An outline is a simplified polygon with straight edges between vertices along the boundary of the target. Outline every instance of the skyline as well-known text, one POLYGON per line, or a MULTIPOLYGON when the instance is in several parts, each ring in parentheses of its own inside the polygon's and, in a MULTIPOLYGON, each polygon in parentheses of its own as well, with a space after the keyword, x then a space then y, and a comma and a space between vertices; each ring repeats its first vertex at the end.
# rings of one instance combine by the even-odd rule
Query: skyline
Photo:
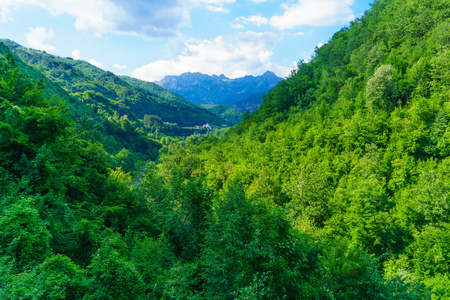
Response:
POLYGON ((281 77, 286 77, 300 60, 307 60, 314 52, 315 47, 319 47, 330 39, 332 35, 368 10, 372 1, 360 0, 288 0, 284 1, 262 0, 191 0, 187 1, 171 0, 166 1, 134 0, 127 1, 111 0, 0 0, 0 38, 8 38, 26 47, 42 50, 54 55, 85 60, 105 70, 149 81, 161 80, 165 75, 178 75, 185 72, 199 72, 211 75, 215 74, 235 78, 247 75, 260 75, 269 70, 281 77))

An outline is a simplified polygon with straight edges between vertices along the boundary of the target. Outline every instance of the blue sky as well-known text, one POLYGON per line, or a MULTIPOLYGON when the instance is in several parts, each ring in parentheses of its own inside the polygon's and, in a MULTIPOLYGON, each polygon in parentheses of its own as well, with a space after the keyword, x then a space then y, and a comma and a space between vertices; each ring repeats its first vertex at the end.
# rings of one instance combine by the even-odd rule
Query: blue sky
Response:
POLYGON ((248 75, 260 75, 268 69, 285 78, 300 59, 307 60, 311 55, 315 47, 327 42, 334 33, 368 10, 373 1, 363 0, 215 0, 15 0, 0 0, 0 38, 8 38, 24 46, 45 51, 55 55, 85 60, 113 73, 129 75, 148 81, 160 80, 166 75, 178 75, 184 72, 200 72, 208 74, 223 74, 232 78, 248 75))

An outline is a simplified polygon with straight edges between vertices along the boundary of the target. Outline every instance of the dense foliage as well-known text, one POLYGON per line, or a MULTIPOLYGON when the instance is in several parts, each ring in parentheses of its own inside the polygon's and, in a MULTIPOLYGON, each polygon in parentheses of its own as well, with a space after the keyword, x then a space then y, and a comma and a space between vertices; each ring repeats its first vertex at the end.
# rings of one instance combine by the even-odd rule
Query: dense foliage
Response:
POLYGON ((206 109, 214 113, 215 114, 220 116, 234 125, 239 124, 242 119, 242 115, 244 114, 240 112, 240 111, 233 107, 226 105, 220 104, 216 105, 212 104, 204 104, 199 106, 206 109))
POLYGON ((222 127, 231 123, 189 102, 181 97, 166 90, 155 84, 123 76, 119 77, 109 72, 104 71, 86 62, 53 56, 41 51, 25 48, 10 40, 2 40, 0 47, 0 52, 4 55, 10 50, 20 58, 17 62, 21 71, 36 79, 41 79, 45 86, 44 95, 51 98, 64 99, 68 108, 69 116, 74 120, 87 139, 100 142, 109 154, 109 159, 114 166, 121 166, 127 171, 136 171, 140 161, 157 160, 159 149, 165 144, 160 141, 165 136, 186 136, 196 133, 208 133, 207 129, 196 129, 197 125, 201 126, 208 123, 222 127), (149 116, 158 122, 147 122, 149 116), (26 65, 22 60, 30 64, 26 65))
POLYGON ((385 280, 399 275, 406 280, 423 282, 433 290, 435 299, 450 297, 449 245, 446 232, 449 225, 449 178, 450 58, 450 5, 448 1, 400 1, 375 1, 370 12, 335 34, 329 43, 318 49, 310 62, 300 62, 289 78, 278 85, 266 96, 262 106, 231 131, 227 138, 213 142, 206 140, 198 145, 191 145, 191 151, 197 154, 201 163, 198 171, 206 176, 209 186, 220 189, 231 180, 240 179, 248 195, 262 198, 285 211, 293 228, 309 233, 333 249, 339 240, 345 241, 348 248, 367 252, 373 257, 378 257, 385 280))
MULTIPOLYGON (((14 62, 21 72, 34 79, 40 81, 43 96, 52 99, 59 99, 65 102, 68 109, 68 115, 72 120, 77 121, 75 125, 77 132, 83 135, 85 139, 100 143, 104 146, 108 153, 108 158, 115 166, 122 166, 128 170, 136 170, 135 162, 139 160, 155 160, 158 156, 158 151, 161 147, 154 137, 149 136, 141 122, 127 106, 122 103, 107 98, 98 92, 90 91, 79 92, 70 94, 56 83, 48 79, 46 75, 40 72, 40 68, 36 69, 26 64, 18 58, 14 62), (123 163, 123 157, 119 153, 128 153, 127 158, 127 166, 123 163)), ((9 49, 2 43, 0 43, 0 54, 7 55, 9 49)), ((12 44, 19 47, 16 43, 12 44)), ((9 44, 13 43, 9 40, 9 44)))
MULTIPOLYGON (((180 145, 173 142, 163 149, 157 163, 148 162, 135 177, 112 165, 101 143, 90 137, 91 130, 72 121, 62 103, 46 97, 43 82, 25 76, 11 52, 0 59, 0 67, 0 294, 0 299, 446 299, 450 297, 449 240, 450 215, 449 194, 450 190, 449 159, 450 83, 449 78, 450 4, 445 0, 376 1, 369 12, 333 36, 308 63, 301 62, 289 78, 275 87, 256 112, 244 114, 242 122, 222 137, 211 135, 204 137, 193 136, 180 145)), ((149 127, 159 123, 158 116, 144 117, 149 127)), ((118 113, 114 122, 123 122, 118 113)))

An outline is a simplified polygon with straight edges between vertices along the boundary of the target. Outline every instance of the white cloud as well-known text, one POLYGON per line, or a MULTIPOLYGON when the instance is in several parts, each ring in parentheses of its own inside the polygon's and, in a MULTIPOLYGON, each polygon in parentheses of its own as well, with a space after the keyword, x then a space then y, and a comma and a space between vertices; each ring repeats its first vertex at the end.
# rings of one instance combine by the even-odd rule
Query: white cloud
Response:
POLYGON ((232 24, 232 27, 236 29, 244 29, 244 26, 242 24, 236 23, 238 24, 232 24))
POLYGON ((81 56, 81 54, 80 50, 76 49, 72 51, 72 55, 74 59, 75 60, 79 60, 81 56))
POLYGON ((240 17, 236 18, 233 22, 234 24, 231 26, 234 28, 240 29, 244 28, 243 24, 253 24, 259 27, 259 26, 268 24, 269 22, 270 21, 266 18, 262 16, 258 15, 253 15, 255 16, 245 17, 240 17))
POLYGON ((133 76, 148 81, 154 81, 162 79, 165 75, 178 75, 185 72, 199 72, 209 74, 223 74, 229 77, 233 78, 251 74, 261 74, 267 70, 271 70, 284 77, 290 70, 286 68, 273 64, 270 61, 274 47, 279 38, 276 34, 270 32, 258 33, 249 31, 247 32, 236 32, 232 35, 226 36, 219 36, 212 40, 199 40, 191 39, 185 42, 184 46, 178 55, 169 60, 160 60, 139 68, 133 72, 133 76))
POLYGON ((1 0, 3 9, 2 12, 11 7, 17 7, 23 5, 33 5, 38 6, 47 10, 53 15, 69 14, 75 18, 75 26, 78 31, 90 31, 97 35, 108 33, 131 35, 138 35, 146 38, 159 37, 167 37, 176 35, 180 26, 191 24, 190 23, 189 9, 193 7, 193 1, 171 0, 160 1, 158 0, 128 0, 126 1, 118 0, 28 0, 1 0))
POLYGON ((284 10, 284 14, 280 16, 273 16, 270 20, 270 24, 276 28, 281 30, 293 28, 297 26, 309 25, 310 26, 326 26, 335 24, 340 22, 353 20, 355 17, 350 7, 353 4, 354 0, 299 0, 296 4, 289 6, 285 4, 281 6, 284 10))
POLYGON ((125 65, 114 64, 113 67, 117 69, 125 69, 128 67, 125 65))
POLYGON ((230 12, 230 9, 225 8, 225 5, 234 3, 237 0, 194 0, 194 2, 198 5, 205 5, 206 9, 213 12, 219 12, 226 13, 230 12))
POLYGON ((231 11, 228 9, 226 9, 222 6, 217 6, 207 5, 206 7, 209 11, 216 12, 220 12, 227 13, 231 11))
POLYGON ((207 4, 217 5, 218 6, 226 4, 231 4, 237 1, 235 0, 197 0, 198 3, 207 4))
POLYGON ((236 2, 236 0, 194 0, 194 3, 198 4, 196 5, 201 5, 203 4, 209 6, 207 5, 211 5, 219 7, 223 6, 227 4, 231 4, 236 2))
MULTIPOLYGON (((306 50, 304 50, 299 53, 300 59, 301 60, 302 60, 306 63, 310 62, 311 61, 313 56, 315 52, 315 49, 312 49, 308 51, 306 50)), ((319 47, 320 44, 316 46, 319 47)))
POLYGON ((0 13, 0 20, 2 23, 6 23, 10 21, 13 21, 13 19, 11 15, 10 11, 8 7, 2 7, 0 13))
POLYGON ((268 19, 264 17, 257 15, 253 16, 250 17, 245 19, 247 22, 256 24, 257 26, 264 25, 268 23, 268 19))
POLYGON ((263 3, 268 1, 266 0, 251 0, 252 2, 257 3, 263 3))
POLYGON ((94 59, 90 59, 88 62, 93 65, 99 68, 101 68, 103 65, 103 63, 99 62, 94 59))
POLYGON ((37 28, 29 28, 29 32, 26 37, 28 44, 29 47, 40 50, 47 51, 52 51, 56 49, 55 47, 49 44, 45 44, 45 41, 49 39, 53 39, 55 36, 54 30, 51 27, 47 33, 45 28, 40 26, 35 27, 37 28))

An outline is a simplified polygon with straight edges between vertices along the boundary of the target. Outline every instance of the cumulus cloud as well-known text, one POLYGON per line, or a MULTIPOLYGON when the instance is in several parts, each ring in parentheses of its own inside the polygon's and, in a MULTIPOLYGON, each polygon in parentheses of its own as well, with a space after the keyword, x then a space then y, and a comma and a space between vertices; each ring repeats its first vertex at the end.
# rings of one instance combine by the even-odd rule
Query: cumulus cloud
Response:
POLYGON ((244 29, 244 25, 241 25, 243 24, 237 22, 237 21, 236 19, 234 24, 232 24, 232 26, 233 28, 238 29, 244 29))
POLYGON ((229 77, 234 78, 252 74, 260 74, 267 70, 271 70, 284 77, 289 70, 282 67, 271 63, 270 61, 275 45, 279 38, 275 33, 269 32, 260 33, 248 31, 246 32, 237 32, 228 36, 219 36, 212 40, 201 40, 191 39, 186 41, 180 53, 175 57, 169 60, 160 60, 139 68, 132 73, 134 77, 149 81, 154 81, 162 79, 165 75, 178 75, 185 72, 199 72, 209 74, 223 74, 229 77))
POLYGON ((0 20, 2 23, 6 23, 13 20, 12 16, 11 15, 10 11, 8 7, 2 7, 0 13, 0 20))
POLYGON ((226 4, 231 4, 236 2, 236 0, 197 0, 195 1, 199 4, 206 4, 220 6, 226 4))
POLYGON ((55 47, 49 44, 46 44, 45 41, 49 39, 53 39, 55 36, 54 30, 51 27, 48 32, 47 32, 45 28, 40 26, 35 27, 37 28, 29 28, 29 31, 26 37, 29 47, 40 50, 47 51, 52 51, 56 49, 55 47))
POLYGON ((209 11, 216 12, 221 12, 226 13, 230 12, 230 9, 227 9, 222 6, 218 6, 208 5, 206 7, 209 11))
POLYGON ((72 55, 74 59, 75 60, 79 60, 81 56, 81 54, 80 50, 76 49, 72 51, 72 55))
POLYGON ((103 63, 99 62, 98 61, 94 59, 90 59, 88 62, 93 65, 99 68, 101 68, 103 65, 103 63))
MULTIPOLYGON (((315 49, 312 49, 308 51, 304 50, 300 52, 300 56, 303 61, 307 63, 311 61, 313 56, 315 52, 315 49)), ((320 48, 326 44, 327 43, 320 43, 315 47, 320 48)))
POLYGON ((109 0, 114 2, 120 10, 125 12, 116 26, 120 32, 130 32, 138 34, 142 34, 149 37, 171 37, 176 35, 180 26, 190 24, 190 20, 189 9, 192 7, 186 1, 178 0, 167 0, 163 1, 155 0, 129 0, 125 1, 119 0, 109 0))
POLYGON ((179 27, 190 23, 189 9, 194 5, 191 1, 173 0, 167 0, 163 1, 155 0, 66 0, 2 0, 3 12, 5 8, 12 7, 17 7, 23 5, 35 5, 43 8, 47 10, 53 15, 60 15, 66 13, 74 17, 76 29, 82 31, 89 31, 99 35, 107 33, 111 33, 142 36, 146 38, 159 37, 170 37, 176 35, 179 27))
POLYGON ((128 67, 125 65, 114 64, 113 67, 117 69, 125 69, 128 67))
POLYGON ((265 25, 269 23, 269 20, 266 18, 262 16, 258 15, 253 15, 255 16, 245 17, 239 17, 234 20, 232 27, 237 28, 235 29, 240 29, 244 28, 244 24, 252 24, 258 26, 265 25))
POLYGON ((307 25, 312 26, 326 26, 335 24, 339 22, 353 20, 355 17, 350 7, 353 4, 354 0, 299 0, 296 4, 289 6, 283 3, 284 14, 280 16, 273 16, 270 20, 270 24, 276 28, 281 30, 293 28, 297 26, 307 25))
POLYGON ((230 9, 225 7, 225 5, 234 3, 237 0, 191 0, 194 2, 191 2, 197 5, 197 6, 202 5, 204 5, 207 10, 214 12, 219 12, 226 13, 230 12, 230 9))

